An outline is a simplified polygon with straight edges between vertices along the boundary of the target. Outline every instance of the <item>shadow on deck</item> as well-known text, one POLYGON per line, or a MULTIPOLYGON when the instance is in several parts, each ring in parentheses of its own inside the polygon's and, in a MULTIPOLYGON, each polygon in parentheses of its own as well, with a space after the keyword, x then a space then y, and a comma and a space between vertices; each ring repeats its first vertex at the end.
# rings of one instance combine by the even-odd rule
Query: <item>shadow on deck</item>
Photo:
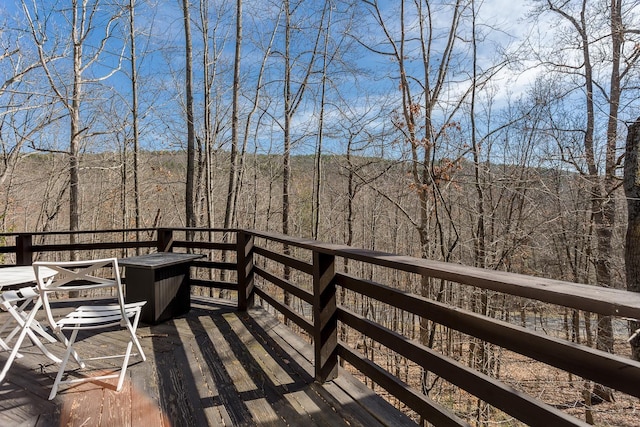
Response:
MULTIPOLYGON (((133 358, 127 373, 128 378, 122 391, 115 393, 115 380, 108 382, 98 381, 63 387, 53 401, 47 400, 57 367, 32 347, 23 346, 23 357, 15 362, 0 389, 0 425, 49 426, 204 426, 208 425, 243 426, 311 426, 315 425, 340 426, 416 425, 349 374, 341 372, 338 379, 322 385, 313 381, 312 347, 259 307, 243 314, 234 310, 235 306, 226 301, 192 297, 192 310, 186 315, 155 326, 140 325, 138 333, 148 358, 146 362, 140 363, 138 358, 133 358)), ((78 348, 90 354, 96 346, 126 346, 118 340, 127 334, 102 334, 101 340, 82 341, 78 348)), ((96 366, 91 362, 97 373, 109 366, 96 366)), ((1 355, 0 363, 4 362, 6 355, 1 355)))

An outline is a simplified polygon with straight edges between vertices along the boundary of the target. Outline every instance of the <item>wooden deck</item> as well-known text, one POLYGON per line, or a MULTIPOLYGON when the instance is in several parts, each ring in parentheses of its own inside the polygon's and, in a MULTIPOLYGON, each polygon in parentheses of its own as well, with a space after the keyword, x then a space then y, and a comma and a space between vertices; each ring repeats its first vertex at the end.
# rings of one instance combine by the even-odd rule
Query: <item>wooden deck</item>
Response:
MULTIPOLYGON (((0 425, 41 426, 313 426, 388 426, 416 425, 354 378, 344 372, 334 381, 321 385, 313 381, 312 348, 262 309, 252 309, 247 313, 238 313, 230 302, 193 297, 190 314, 156 326, 142 325, 137 331, 148 358, 146 362, 139 362, 139 357, 131 360, 124 389, 118 393, 114 392, 115 382, 94 381, 74 386, 63 386, 53 402, 47 399, 57 366, 32 347, 23 346, 23 357, 15 362, 0 389, 0 425)), ((119 339, 126 334, 111 332, 96 339, 80 341, 79 349, 94 354, 96 346, 125 347, 119 339)), ((108 368, 104 361, 88 363, 97 372, 108 368)), ((7 354, 1 354, 0 363, 4 363, 7 354)), ((63 349, 60 344, 51 344, 55 348, 63 349)))

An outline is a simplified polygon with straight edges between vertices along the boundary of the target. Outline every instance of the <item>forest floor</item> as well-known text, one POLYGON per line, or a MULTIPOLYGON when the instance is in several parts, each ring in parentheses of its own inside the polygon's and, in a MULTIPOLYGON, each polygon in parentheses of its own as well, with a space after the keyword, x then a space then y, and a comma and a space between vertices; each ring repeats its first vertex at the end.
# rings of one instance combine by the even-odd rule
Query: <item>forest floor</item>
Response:
MULTIPOLYGON (((595 426, 610 427, 640 427, 640 399, 620 392, 613 391, 614 401, 610 402, 601 401, 594 396, 590 405, 585 402, 585 390, 593 388, 594 384, 579 377, 510 351, 500 350, 496 355, 500 361, 499 376, 501 381, 527 394, 583 421, 590 416, 595 426)), ((472 425, 501 426, 521 426, 525 424, 495 408, 485 409, 486 423, 479 423, 477 417, 479 410, 478 399, 447 382, 432 375, 430 383, 430 397, 472 425)), ((417 421, 417 415, 408 408, 404 407, 392 396, 366 378, 350 366, 345 366, 351 373, 417 421)), ((406 364, 398 371, 403 373, 401 379, 419 390, 422 370, 419 366, 406 364)), ((390 370, 391 366, 386 366, 390 360, 398 358, 390 357, 386 351, 379 348, 373 351, 377 363, 390 370)), ((627 343, 619 343, 616 347, 617 354, 624 355, 629 352, 627 343)))
POLYGON ((620 392, 613 392, 614 401, 610 402, 604 401, 592 393, 594 384, 582 378, 554 368, 542 363, 530 360, 522 356, 510 352, 505 354, 501 376, 502 380, 516 388, 584 421, 591 417, 595 426, 636 427, 640 426, 640 399, 620 392), (585 399, 586 395, 591 397, 590 404, 585 399))

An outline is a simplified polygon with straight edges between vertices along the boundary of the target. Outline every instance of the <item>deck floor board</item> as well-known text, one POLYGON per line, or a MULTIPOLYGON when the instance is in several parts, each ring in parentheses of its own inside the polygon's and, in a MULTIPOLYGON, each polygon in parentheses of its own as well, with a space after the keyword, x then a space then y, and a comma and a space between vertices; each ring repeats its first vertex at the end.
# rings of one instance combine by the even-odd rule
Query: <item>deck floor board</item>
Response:
MULTIPOLYGON (((98 380, 80 384, 62 385, 54 401, 47 400, 57 367, 27 342, 22 349, 23 358, 16 360, 0 389, 0 425, 48 426, 129 426, 150 425, 162 427, 177 426, 349 426, 412 425, 411 421, 344 371, 339 379, 322 385, 313 381, 312 347, 261 308, 251 309, 248 313, 237 312, 232 304, 226 301, 197 297, 192 297, 192 311, 185 315, 158 325, 140 325, 138 335, 147 357, 146 363, 135 357, 131 359, 123 391, 115 392, 116 379, 98 380)), ((113 349, 126 346, 126 333, 114 331, 91 338, 79 337, 78 348, 81 357, 90 357, 103 348, 113 349)), ((88 361, 89 370, 75 371, 78 365, 70 361, 73 376, 101 375, 116 367, 120 360, 88 361)), ((57 344, 46 344, 54 353, 61 355, 64 348, 57 344)), ((0 363, 4 363, 7 353, 0 353, 0 363)))

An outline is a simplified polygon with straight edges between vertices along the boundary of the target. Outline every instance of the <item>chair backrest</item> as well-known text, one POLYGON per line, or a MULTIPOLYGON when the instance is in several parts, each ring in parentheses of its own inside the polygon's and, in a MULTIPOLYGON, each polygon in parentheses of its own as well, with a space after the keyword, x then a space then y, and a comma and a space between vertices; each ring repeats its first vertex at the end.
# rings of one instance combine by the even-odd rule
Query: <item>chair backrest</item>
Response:
MULTIPOLYGON (((107 258, 91 260, 62 262, 47 262, 41 261, 33 263, 37 287, 42 299, 42 303, 50 325, 55 329, 57 323, 50 306, 48 295, 53 292, 58 293, 62 292, 85 291, 108 288, 115 288, 123 318, 126 318, 124 304, 124 295, 117 258, 107 258), (45 274, 46 268, 55 271, 56 275, 45 274)), ((77 301, 95 299, 95 296, 81 297, 75 299, 77 301)))

